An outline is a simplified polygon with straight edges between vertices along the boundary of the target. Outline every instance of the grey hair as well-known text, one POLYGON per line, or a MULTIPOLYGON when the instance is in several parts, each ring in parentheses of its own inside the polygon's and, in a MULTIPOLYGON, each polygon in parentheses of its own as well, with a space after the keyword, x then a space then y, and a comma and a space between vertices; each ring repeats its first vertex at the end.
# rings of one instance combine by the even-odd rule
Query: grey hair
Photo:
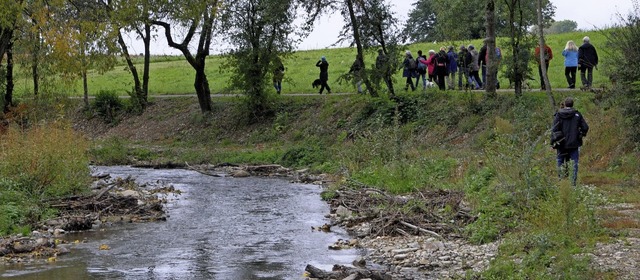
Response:
POLYGON ((590 38, 587 36, 586 35, 583 39, 583 42, 588 43, 590 42, 590 38))

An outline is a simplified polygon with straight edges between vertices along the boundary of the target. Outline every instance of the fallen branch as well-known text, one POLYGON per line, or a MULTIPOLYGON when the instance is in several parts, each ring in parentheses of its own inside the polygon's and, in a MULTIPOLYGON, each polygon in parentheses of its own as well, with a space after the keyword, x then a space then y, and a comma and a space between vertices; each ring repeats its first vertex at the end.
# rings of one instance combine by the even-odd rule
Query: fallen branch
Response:
POLYGON ((429 234, 440 239, 440 240, 444 240, 444 238, 438 234, 432 231, 428 230, 422 228, 406 222, 402 221, 397 221, 401 224, 408 227, 421 232, 429 234))

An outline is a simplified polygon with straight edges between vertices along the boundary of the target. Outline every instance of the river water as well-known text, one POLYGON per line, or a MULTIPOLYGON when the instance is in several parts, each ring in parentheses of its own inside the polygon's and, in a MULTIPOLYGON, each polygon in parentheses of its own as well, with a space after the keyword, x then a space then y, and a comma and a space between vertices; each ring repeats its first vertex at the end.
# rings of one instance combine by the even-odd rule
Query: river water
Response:
POLYGON ((236 280, 253 279, 303 279, 304 268, 308 263, 329 271, 334 264, 348 265, 359 253, 354 250, 329 251, 328 246, 339 239, 349 239, 345 232, 326 233, 311 230, 312 225, 316 227, 328 222, 324 215, 330 211, 319 195, 321 188, 315 185, 289 183, 285 179, 213 177, 186 170, 154 170, 119 166, 115 167, 95 167, 96 173, 107 173, 114 177, 133 176, 139 183, 162 181, 182 191, 181 195, 173 197, 166 206, 168 216, 167 221, 138 224, 131 224, 108 226, 87 232, 66 234, 65 240, 85 240, 70 247, 71 253, 57 258, 55 262, 43 264, 28 264, 0 266, 0 278, 17 279, 230 279, 236 280), (101 244, 109 245, 110 250, 98 250, 101 244))

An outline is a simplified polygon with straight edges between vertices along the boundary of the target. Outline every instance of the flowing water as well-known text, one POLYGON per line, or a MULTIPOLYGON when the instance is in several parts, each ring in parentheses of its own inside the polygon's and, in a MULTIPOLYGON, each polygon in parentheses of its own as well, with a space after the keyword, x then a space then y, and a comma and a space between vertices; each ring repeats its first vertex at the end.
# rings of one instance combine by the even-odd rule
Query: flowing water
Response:
POLYGON ((333 264, 348 265, 359 253, 354 250, 329 251, 328 246, 340 238, 347 239, 345 232, 329 233, 310 230, 312 226, 320 226, 328 221, 324 216, 330 209, 320 198, 320 186, 290 183, 285 179, 213 177, 186 170, 153 170, 119 166, 115 167, 95 167, 97 173, 107 173, 115 177, 131 176, 141 183, 160 180, 182 191, 181 195, 176 196, 166 205, 167 221, 150 223, 109 226, 87 232, 66 234, 65 240, 87 240, 70 246, 71 253, 57 258, 55 262, 43 264, 0 265, 0 278, 7 279, 233 279, 303 279, 304 268, 308 263, 329 271, 333 264), (98 250, 101 244, 109 245, 110 250, 98 250))

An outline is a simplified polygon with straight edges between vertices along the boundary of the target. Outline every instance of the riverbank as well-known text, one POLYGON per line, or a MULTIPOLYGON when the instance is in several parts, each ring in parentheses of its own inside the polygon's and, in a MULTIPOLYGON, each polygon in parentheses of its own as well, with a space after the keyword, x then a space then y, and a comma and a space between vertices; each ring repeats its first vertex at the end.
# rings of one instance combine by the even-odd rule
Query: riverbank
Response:
MULTIPOLYGON (((617 266, 595 265, 613 254, 637 260, 637 254, 615 245, 609 253, 594 254, 596 249, 621 243, 615 241, 634 237, 633 230, 638 228, 637 215, 638 208, 636 155, 624 138, 621 116, 609 111, 590 93, 564 92, 556 96, 558 101, 567 95, 576 96, 577 106, 592 126, 581 156, 580 191, 571 191, 566 182, 557 182, 554 177, 553 152, 545 143, 549 116, 548 102, 544 93, 533 93, 518 100, 502 94, 494 101, 467 94, 437 94, 431 91, 425 95, 402 95, 397 104, 361 96, 312 96, 301 98, 292 97, 281 100, 273 116, 251 123, 236 101, 217 100, 212 115, 202 115, 193 98, 156 99, 143 115, 123 117, 108 125, 97 119, 77 118, 73 126, 93 140, 92 154, 94 162, 116 164, 153 163, 221 164, 225 163, 278 164, 296 169, 308 168, 312 173, 333 173, 328 191, 350 184, 344 179, 351 179, 389 194, 403 196, 418 190, 461 190, 475 221, 460 227, 458 243, 477 245, 500 243, 496 256, 484 255, 481 267, 493 258, 492 266, 478 275, 508 278, 540 273, 556 279, 571 267, 584 277, 627 277, 630 269, 621 263, 617 266), (605 211, 614 201, 632 205, 629 211, 613 208, 605 211), (546 221, 540 217, 556 217, 546 221)), ((466 248, 456 255, 432 255, 437 259, 424 258, 428 249, 412 246, 419 242, 402 236, 388 239, 395 243, 373 242, 365 246, 386 245, 371 248, 380 258, 373 256, 370 261, 427 273, 434 271, 435 263, 445 264, 441 270, 458 273, 469 270, 468 263, 477 259, 463 260, 466 248)), ((422 200, 412 200, 408 205, 421 209, 422 200)), ((445 215, 456 213, 444 205, 445 215)), ((421 244, 432 244, 423 239, 421 244)))

